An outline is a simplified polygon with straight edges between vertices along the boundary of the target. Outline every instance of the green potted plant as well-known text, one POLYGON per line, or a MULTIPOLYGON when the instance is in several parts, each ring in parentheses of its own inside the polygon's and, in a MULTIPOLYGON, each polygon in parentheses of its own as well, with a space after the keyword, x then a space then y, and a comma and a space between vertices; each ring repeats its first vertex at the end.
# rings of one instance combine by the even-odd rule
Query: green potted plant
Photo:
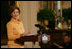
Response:
POLYGON ((42 9, 44 10, 40 10, 37 14, 37 20, 40 21, 44 21, 42 20, 47 19, 51 21, 54 21, 55 19, 53 11, 46 9, 42 9))
POLYGON ((54 26, 55 21, 55 17, 53 11, 47 9, 44 9, 40 10, 37 14, 37 21, 42 23, 45 19, 48 19, 50 23, 49 23, 51 27, 54 26))

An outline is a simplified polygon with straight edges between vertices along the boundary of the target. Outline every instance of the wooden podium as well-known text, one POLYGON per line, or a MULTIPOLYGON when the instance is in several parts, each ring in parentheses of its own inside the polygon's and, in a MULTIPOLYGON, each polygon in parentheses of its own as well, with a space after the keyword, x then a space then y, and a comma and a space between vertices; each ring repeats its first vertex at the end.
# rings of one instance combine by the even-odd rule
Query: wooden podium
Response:
MULTIPOLYGON (((70 34, 71 32, 71 30, 52 30, 51 33, 49 33, 51 37, 50 44, 53 45, 51 44, 55 43, 59 44, 63 42, 63 32, 66 32, 70 34)), ((18 39, 16 39, 16 43, 23 45, 25 41, 26 42, 30 42, 28 41, 34 42, 38 41, 38 35, 32 35, 30 36, 25 36, 18 39)))

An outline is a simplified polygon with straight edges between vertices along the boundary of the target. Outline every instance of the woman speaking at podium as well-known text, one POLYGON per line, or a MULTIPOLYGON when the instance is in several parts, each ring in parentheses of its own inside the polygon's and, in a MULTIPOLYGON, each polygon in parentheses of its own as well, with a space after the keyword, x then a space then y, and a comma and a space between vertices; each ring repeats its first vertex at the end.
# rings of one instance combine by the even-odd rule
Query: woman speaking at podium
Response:
POLYGON ((22 21, 20 20, 18 16, 19 16, 20 12, 20 9, 16 6, 11 6, 10 9, 11 20, 7 23, 7 29, 8 41, 8 48, 24 48, 24 45, 20 45, 14 42, 16 39, 21 37, 25 35, 24 33, 25 31, 25 29, 24 29, 22 21))

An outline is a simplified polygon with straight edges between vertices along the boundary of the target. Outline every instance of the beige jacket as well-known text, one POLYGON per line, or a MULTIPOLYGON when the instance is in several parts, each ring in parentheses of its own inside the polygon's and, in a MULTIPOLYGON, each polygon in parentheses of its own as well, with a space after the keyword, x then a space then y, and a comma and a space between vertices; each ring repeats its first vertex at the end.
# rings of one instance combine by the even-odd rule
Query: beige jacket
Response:
POLYGON ((20 34, 24 33, 25 31, 22 23, 19 19, 19 21, 16 21, 16 20, 12 18, 7 24, 7 29, 8 41, 9 39, 8 43, 8 47, 11 48, 20 48, 25 47, 18 44, 17 44, 13 41, 18 38, 20 38, 20 34))

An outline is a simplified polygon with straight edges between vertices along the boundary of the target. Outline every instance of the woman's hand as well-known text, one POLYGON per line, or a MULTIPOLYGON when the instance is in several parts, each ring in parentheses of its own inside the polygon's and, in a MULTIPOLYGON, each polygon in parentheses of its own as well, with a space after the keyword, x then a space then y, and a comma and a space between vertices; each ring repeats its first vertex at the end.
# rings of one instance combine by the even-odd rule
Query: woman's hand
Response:
POLYGON ((24 35, 24 33, 19 36, 21 37, 25 36, 24 35))

